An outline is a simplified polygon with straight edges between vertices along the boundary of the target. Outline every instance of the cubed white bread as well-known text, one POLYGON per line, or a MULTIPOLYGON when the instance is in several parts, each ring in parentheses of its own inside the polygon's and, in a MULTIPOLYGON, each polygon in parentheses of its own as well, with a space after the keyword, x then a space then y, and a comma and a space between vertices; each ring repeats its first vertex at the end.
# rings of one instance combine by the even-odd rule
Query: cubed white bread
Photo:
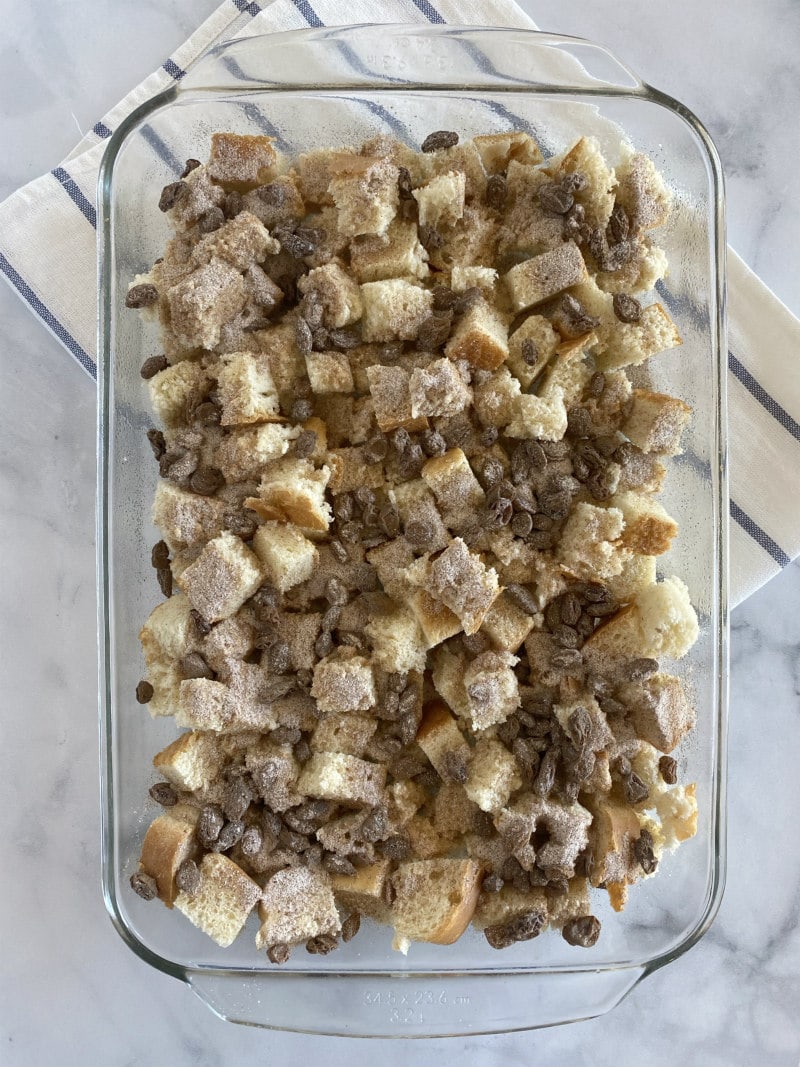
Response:
POLYGON ((426 418, 412 415, 410 384, 410 376, 407 370, 398 366, 385 366, 378 364, 367 368, 367 376, 377 424, 384 433, 402 427, 412 430, 423 429, 427 424, 426 418))
POLYGON ((211 379, 203 364, 189 360, 181 360, 156 374, 148 383, 151 406, 157 419, 167 428, 186 422, 186 410, 189 403, 204 396, 210 387, 211 379))
POLYGON ((670 753, 694 727, 696 720, 695 709, 689 700, 682 682, 679 678, 659 672, 642 683, 630 683, 622 688, 620 697, 631 709, 631 719, 637 736, 664 753, 670 753))
POLYGON ((173 552, 207 542, 220 534, 224 524, 224 502, 216 497, 205 497, 184 490, 164 479, 157 482, 152 515, 154 524, 158 527, 173 552))
MULTIPOLYGON (((311 670, 316 662, 315 644, 320 634, 322 617, 321 613, 310 612, 306 613, 283 613, 280 622, 280 636, 288 645, 292 670, 311 670)), ((316 708, 312 701, 312 706, 316 715, 316 708)))
POLYGON ((409 379, 409 386, 412 417, 417 417, 454 415, 464 410, 469 405, 473 393, 451 359, 441 358, 432 361, 425 367, 412 370, 409 379))
POLYGON ((443 839, 458 843, 463 835, 474 830, 480 817, 480 808, 468 797, 462 784, 450 781, 442 783, 434 799, 433 806, 433 824, 436 831, 443 839))
POLYGON ((692 409, 679 398, 637 389, 633 391, 632 406, 630 413, 622 425, 622 429, 629 439, 644 452, 668 455, 674 455, 680 453, 681 437, 684 429, 691 416, 692 409))
POLYGON ((224 435, 214 455, 214 465, 219 468, 228 483, 235 483, 259 479, 265 467, 288 452, 291 443, 300 434, 300 428, 276 423, 265 423, 249 428, 234 428, 224 435))
POLYGON ((195 266, 205 265, 215 259, 225 261, 240 271, 245 271, 251 264, 263 262, 267 255, 277 254, 280 250, 280 244, 269 232, 259 218, 245 210, 223 224, 216 230, 202 237, 193 248, 191 258, 195 266))
POLYGON ((374 569, 383 588, 393 599, 403 602, 412 594, 413 587, 406 577, 406 568, 412 564, 414 556, 411 546, 404 537, 398 537, 367 552, 367 559, 374 569))
POLYGON ((146 679, 153 688, 153 694, 146 706, 150 716, 154 718, 175 715, 180 707, 180 686, 182 677, 173 660, 167 657, 158 644, 143 645, 146 679))
POLYGON ((340 907, 350 912, 356 911, 379 922, 388 923, 390 912, 384 900, 386 881, 391 872, 391 861, 387 858, 381 857, 373 863, 358 869, 351 875, 333 874, 330 881, 336 902, 340 907))
POLYGON ((423 322, 431 310, 433 297, 430 291, 411 281, 395 278, 365 283, 360 287, 363 306, 362 335, 365 342, 383 342, 395 340, 414 340, 423 322))
POLYGON ((183 679, 180 683, 178 707, 175 713, 175 721, 178 726, 193 730, 212 731, 216 733, 238 732, 256 729, 267 731, 275 728, 278 724, 273 707, 242 696, 234 686, 206 678, 183 679))
POLYGON ((362 757, 377 727, 377 721, 371 717, 354 713, 341 713, 323 717, 316 725, 310 740, 311 751, 328 752, 340 752, 355 756, 362 757))
POLYGON ((486 613, 480 631, 486 633, 496 648, 513 654, 518 650, 534 626, 534 619, 520 607, 516 603, 507 593, 503 592, 497 598, 486 613))
POLYGON ((428 796, 423 786, 412 779, 393 782, 387 789, 389 821, 393 826, 401 828, 426 804, 428 796))
POLYGON ((454 264, 451 271, 450 286, 454 292, 463 293, 468 289, 475 288, 481 289, 487 297, 492 294, 498 277, 497 272, 494 268, 477 265, 467 265, 454 264))
POLYGON ((320 799, 326 799, 357 806, 374 806, 380 804, 384 796, 386 767, 345 753, 313 752, 308 762, 304 765, 298 780, 298 789, 301 793, 320 799))
POLYGON ((648 788, 648 798, 639 805, 639 818, 653 834, 657 855, 663 850, 673 851, 680 843, 693 837, 697 831, 698 809, 696 794, 696 782, 685 785, 668 786, 664 781, 659 768, 659 750, 647 743, 643 743, 632 759, 632 767, 648 788), (656 818, 647 820, 643 812, 654 811, 656 818))
POLYGON ((423 169, 422 180, 436 176, 462 173, 465 178, 465 194, 468 201, 481 202, 484 198, 486 187, 486 176, 479 151, 471 140, 465 140, 449 148, 427 153, 420 153, 417 158, 423 169))
POLYGON ((350 246, 350 266, 359 283, 380 281, 392 278, 408 278, 415 277, 423 279, 429 274, 428 254, 418 239, 417 225, 413 222, 396 219, 390 225, 385 237, 365 236, 354 239, 350 246))
POLYGON ((556 248, 532 257, 514 266, 504 275, 503 280, 514 309, 519 312, 543 302, 582 280, 586 277, 586 268, 580 249, 571 239, 556 248))
POLYGON ((315 394, 344 393, 351 393, 353 389, 353 379, 347 354, 343 352, 333 351, 314 351, 305 355, 306 368, 311 388, 315 394))
POLYGON ((553 356, 561 339, 545 316, 530 314, 509 337, 508 342, 509 353, 507 361, 508 367, 526 390, 553 356), (527 363, 523 357, 523 345, 524 341, 530 341, 534 347, 536 358, 534 363, 527 363))
POLYGON ((616 194, 616 200, 626 211, 634 232, 639 232, 657 227, 663 224, 669 216, 672 200, 672 196, 651 159, 643 154, 633 152, 628 147, 617 170, 619 184, 616 194))
POLYGON ((413 613, 423 634, 426 647, 430 649, 458 633, 462 630, 462 624, 458 616, 453 613, 448 607, 433 597, 423 588, 417 588, 408 596, 407 605, 413 613))
POLYGON ((627 604, 633 600, 646 588, 654 584, 657 579, 656 558, 652 556, 644 556, 630 555, 626 560, 620 573, 603 581, 614 600, 621 604, 627 604))
POLYGON ((445 703, 436 700, 424 708, 422 720, 416 736, 417 743, 441 777, 447 778, 447 757, 453 753, 460 761, 469 762, 471 750, 456 720, 445 703))
POLYGON ((253 335, 259 348, 260 355, 266 359, 274 382, 279 394, 285 402, 292 402, 295 384, 305 374, 305 366, 302 354, 297 346, 295 321, 293 315, 288 315, 283 320, 262 330, 254 331, 253 335))
POLYGON ((585 848, 589 840, 588 828, 592 823, 592 813, 577 802, 568 803, 551 797, 545 798, 532 793, 525 793, 516 798, 512 804, 497 816, 495 824, 502 835, 507 825, 522 826, 530 839, 540 827, 547 831, 547 841, 538 848, 527 842, 514 852, 525 868, 530 870, 534 860, 541 869, 554 868, 571 876, 579 853, 585 848))
POLYGON ((450 527, 460 527, 468 523, 483 506, 485 499, 485 494, 473 471, 465 454, 460 448, 452 448, 443 454, 429 459, 422 468, 422 477, 435 496, 445 524, 450 527))
POLYGON ((251 622, 241 612, 217 623, 203 639, 201 647, 202 655, 213 670, 224 675, 231 660, 243 660, 253 648, 255 641, 255 630, 251 622))
POLYGON ((479 899, 473 919, 473 926, 481 931, 490 926, 503 925, 527 913, 537 912, 549 919, 551 905, 555 902, 555 896, 548 896, 544 889, 536 887, 524 892, 514 888, 510 883, 506 883, 498 892, 482 892, 479 899))
POLYGON ((620 469, 617 490, 622 491, 635 490, 641 493, 655 494, 661 491, 666 475, 666 467, 660 463, 654 454, 645 453, 636 449, 625 453, 620 469))
POLYGON ((621 536, 621 542, 628 550, 640 555, 657 556, 669 550, 672 541, 678 532, 678 524, 651 495, 629 492, 615 493, 609 500, 609 510, 619 510, 624 518, 624 529, 621 536))
POLYGON ((334 653, 319 661, 314 668, 314 676, 311 693, 323 715, 366 710, 375 705, 376 693, 371 662, 362 656, 356 655, 345 656, 345 648, 340 652, 334 653))
POLYGON ((622 293, 633 295, 647 294, 655 288, 657 283, 668 275, 668 260, 665 251, 651 242, 648 237, 640 238, 633 255, 619 269, 612 271, 598 271, 595 275, 595 281, 599 288, 610 294, 622 293))
POLYGON ((463 216, 465 199, 466 179, 463 172, 450 171, 434 176, 419 188, 413 190, 413 195, 417 202, 420 225, 435 228, 441 226, 451 226, 463 216))
POLYGON ((333 204, 333 200, 328 190, 330 182, 334 174, 334 168, 343 154, 354 154, 355 150, 350 146, 342 146, 336 149, 330 148, 317 149, 306 153, 301 153, 297 158, 295 165, 298 185, 305 200, 314 204, 329 205, 333 204))
POLYGON ((217 736, 211 733, 199 731, 193 731, 183 734, 156 755, 153 759, 153 765, 158 772, 179 790, 190 792, 205 789, 215 775, 219 773, 224 759, 217 736))
POLYGON ((597 368, 602 371, 630 366, 638 366, 659 353, 679 346, 682 341, 676 326, 661 304, 652 304, 643 308, 639 321, 632 323, 617 322, 605 332, 605 339, 602 331, 597 331, 603 340, 602 351, 596 351, 595 357, 597 368))
POLYGON ((398 167, 388 160, 355 156, 348 159, 341 159, 334 162, 333 167, 338 172, 329 183, 328 191, 338 209, 338 229, 340 234, 351 238, 364 234, 385 235, 396 213, 399 200, 398 179, 399 174, 398 167))
POLYGON ((504 430, 506 436, 523 439, 536 438, 551 441, 557 441, 562 439, 566 431, 568 422, 563 390, 558 386, 554 386, 546 397, 540 397, 534 394, 522 394, 514 399, 514 417, 504 430))
POLYGON ((243 198, 244 208, 258 217, 269 229, 282 223, 291 225, 306 215, 307 211, 295 176, 288 174, 280 174, 263 187, 247 192, 243 198))
POLYGON ((304 798, 297 785, 301 767, 289 745, 277 745, 263 738, 250 744, 245 751, 245 767, 252 774, 257 785, 262 781, 270 783, 263 797, 273 811, 282 812, 300 803, 304 798))
POLYGON ((402 863, 391 879, 396 895, 392 910, 392 921, 395 931, 395 946, 400 947, 411 941, 421 941, 439 944, 453 944, 469 925, 477 903, 483 871, 480 864, 470 859, 437 858, 402 863))
POLYGON ((198 646, 199 642, 198 636, 190 615, 192 606, 187 597, 180 593, 159 603, 151 612, 139 633, 139 638, 146 652, 161 653, 164 658, 171 660, 178 660, 198 646))
POLYGON ((175 900, 175 906, 197 927, 222 947, 230 946, 241 931, 249 915, 262 895, 261 887, 246 874, 239 866, 225 856, 218 853, 207 853, 200 864, 200 885, 194 893, 179 892, 175 900))
POLYGON ((442 603, 458 616, 465 633, 472 634, 479 629, 488 610, 501 591, 494 569, 485 565, 477 554, 470 551, 461 538, 454 538, 445 550, 428 564, 426 576, 426 586, 433 597, 442 603))
POLYGON ((520 382, 509 370, 506 366, 501 366, 474 386, 474 410, 482 424, 486 426, 503 427, 508 425, 515 417, 517 409, 516 402, 521 393, 520 382))
POLYGON ((601 150, 599 141, 593 137, 581 137, 570 149, 555 159, 549 161, 546 170, 554 179, 558 180, 569 174, 578 172, 583 174, 588 180, 584 188, 575 193, 575 201, 583 206, 587 222, 592 226, 605 229, 610 217, 614 204, 614 193, 618 184, 613 169, 608 166, 601 150))
POLYGON ((621 610, 591 636, 584 647, 584 656, 589 664, 603 664, 641 657, 659 658, 665 656, 676 659, 685 655, 696 641, 699 631, 698 620, 685 585, 678 577, 671 577, 642 591, 631 605, 621 610))
POLYGON ((468 777, 464 787, 467 796, 484 812, 497 813, 507 804, 511 794, 522 786, 522 778, 515 758, 501 742, 488 738, 480 738, 472 751, 472 757, 468 770, 468 777))
POLYGON ((543 160, 542 154, 536 141, 528 134, 521 131, 511 131, 475 136, 472 140, 479 153, 485 171, 488 175, 504 173, 512 159, 524 164, 535 165, 543 160))
POLYGON ((180 579, 181 586, 191 604, 207 622, 214 623, 231 616, 253 595, 265 579, 265 571, 257 556, 237 537, 228 531, 224 532, 207 544, 196 561, 183 572, 180 579))
MULTIPOLYGON (((592 798, 587 801, 591 809, 592 819, 590 836, 593 858, 590 879, 592 886, 598 886, 604 883, 623 884, 635 880, 637 864, 632 853, 632 845, 640 836, 641 827, 636 812, 628 805, 609 796, 592 798)), ((613 905, 623 894, 610 892, 613 905)))
POLYGON ((330 469, 326 466, 317 469, 308 459, 287 456, 277 461, 265 470, 260 484, 258 497, 245 499, 245 505, 263 518, 293 523, 304 529, 319 532, 327 531, 332 519, 330 506, 325 499, 325 490, 330 477, 330 469))
POLYGON ((209 175, 215 180, 240 190, 245 187, 263 184, 272 177, 279 162, 279 155, 274 146, 274 138, 262 135, 250 135, 227 132, 212 133, 211 146, 207 168, 209 175))
POLYGON ((341 328, 359 320, 362 313, 362 302, 358 282, 337 263, 331 262, 313 269, 299 279, 298 288, 307 300, 322 306, 322 323, 327 328, 341 328))
POLYGON ((518 660, 508 652, 496 651, 487 651, 469 661, 463 675, 469 709, 469 717, 472 729, 476 733, 505 721, 519 706, 519 691, 517 678, 513 670, 518 660))
POLYGON ((426 643, 414 613, 405 606, 398 605, 393 610, 374 616, 364 628, 364 632, 371 644, 373 650, 372 657, 377 666, 386 671, 393 672, 424 671, 426 661, 426 643))
POLYGON ((268 360, 261 355, 242 352, 222 354, 217 372, 217 384, 222 410, 221 422, 222 426, 247 425, 260 422, 280 421, 279 400, 276 386, 272 377, 268 360))
MULTIPOLYGON (((436 551, 445 547, 449 540, 450 536, 443 522, 434 497, 426 482, 422 478, 409 480, 396 486, 392 492, 404 530, 412 523, 425 523, 430 534, 425 545, 428 551, 436 551)), ((411 563, 410 557, 407 564, 411 563)))
POLYGON ((619 543, 626 523, 619 507, 602 508, 585 502, 578 502, 573 507, 563 528, 561 538, 556 550, 559 561, 568 572, 578 578, 591 579, 603 579, 621 573, 629 552, 619 543))
POLYGON ((404 827, 403 834, 411 846, 411 852, 417 860, 426 860, 447 855, 453 852, 455 845, 453 841, 438 832, 431 816, 420 812, 414 815, 404 827))
POLYGON ((170 326, 176 344, 186 350, 202 349, 213 349, 219 342, 222 325, 233 319, 243 307, 247 299, 247 286, 241 273, 231 265, 221 260, 216 259, 194 271, 187 277, 170 288, 166 294, 166 300, 170 326))
POLYGON ((269 580, 279 592, 285 592, 309 578, 318 559, 319 553, 314 543, 307 538, 299 528, 291 524, 268 521, 258 527, 252 541, 253 550, 263 565, 269 580))
POLYGON ((324 872, 303 867, 297 867, 289 870, 278 871, 267 881, 258 909, 261 925, 256 937, 256 946, 260 951, 277 944, 293 945, 321 935, 337 935, 341 928, 333 892, 328 877, 324 872))
POLYGON ((543 399, 547 399, 553 395, 558 388, 562 391, 564 404, 568 407, 581 399, 592 375, 592 370, 584 355, 592 346, 595 340, 595 333, 590 333, 579 338, 567 340, 557 346, 555 356, 551 361, 543 384, 540 389, 539 394, 543 399))
POLYGON ((328 452, 327 462, 331 472, 329 490, 333 495, 352 492, 360 488, 370 488, 375 489, 383 487, 385 481, 383 463, 368 463, 363 447, 357 447, 333 449, 328 452))
POLYGON ((175 876, 182 863, 195 857, 197 853, 197 844, 194 832, 200 808, 180 802, 151 823, 144 837, 139 863, 140 870, 155 879, 159 898, 171 909, 179 891, 175 883, 175 876))
POLYGON ((496 309, 483 298, 470 307, 457 321, 445 346, 445 355, 453 361, 465 360, 474 367, 482 369, 493 369, 505 361, 508 355, 508 337, 506 321, 496 309))

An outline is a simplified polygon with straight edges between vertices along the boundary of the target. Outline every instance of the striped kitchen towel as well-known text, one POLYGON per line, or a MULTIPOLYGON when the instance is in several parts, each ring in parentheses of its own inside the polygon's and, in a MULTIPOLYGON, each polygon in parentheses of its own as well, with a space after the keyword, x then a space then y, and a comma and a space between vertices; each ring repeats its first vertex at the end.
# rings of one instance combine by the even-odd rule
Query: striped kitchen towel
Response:
MULTIPOLYGON (((59 167, 12 194, 0 207, 0 273, 92 378, 97 376, 96 329, 95 188, 106 139, 135 107, 183 77, 188 66, 210 47, 233 37, 353 22, 427 22, 536 28, 532 22, 511 0, 384 0, 379 4, 363 0, 350 0, 344 21, 341 0, 275 0, 271 3, 226 0, 180 49, 97 123, 59 167)), ((793 374, 791 364, 800 348, 800 324, 734 253, 729 250, 729 406, 731 601, 738 604, 800 553, 800 528, 795 501, 800 493, 800 376, 793 374)))

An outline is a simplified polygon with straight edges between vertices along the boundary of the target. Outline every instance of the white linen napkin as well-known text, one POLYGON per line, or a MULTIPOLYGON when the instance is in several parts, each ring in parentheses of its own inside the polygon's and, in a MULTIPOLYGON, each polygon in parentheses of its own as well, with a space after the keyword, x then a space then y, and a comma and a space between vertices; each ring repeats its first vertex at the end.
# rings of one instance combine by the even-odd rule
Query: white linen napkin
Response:
MULTIPOLYGON (((88 132, 61 165, 18 190, 0 204, 0 273, 91 377, 96 378, 96 181, 107 138, 134 108, 181 78, 191 63, 211 47, 230 38, 309 27, 364 22, 426 22, 537 28, 512 0, 353 0, 345 6, 338 0, 273 0, 268 4, 237 0, 226 0, 160 68, 136 87, 88 132)), ((800 493, 800 376, 791 373, 800 344, 800 323, 730 248, 728 252, 729 336, 730 571, 731 604, 739 603, 800 554, 800 528, 795 501, 800 493)))

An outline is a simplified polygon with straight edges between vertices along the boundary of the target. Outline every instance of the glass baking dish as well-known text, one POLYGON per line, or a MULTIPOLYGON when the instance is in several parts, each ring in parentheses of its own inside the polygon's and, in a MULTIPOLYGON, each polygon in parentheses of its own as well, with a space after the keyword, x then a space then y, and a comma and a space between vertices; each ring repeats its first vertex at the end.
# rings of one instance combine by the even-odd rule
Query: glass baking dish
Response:
POLYGON ((723 888, 725 839, 726 609, 726 527, 724 252, 723 186, 718 157, 703 127, 682 105, 645 85, 605 49, 585 41, 519 30, 381 25, 302 31, 233 41, 210 52, 174 87, 138 108, 111 138, 100 173, 100 349, 102 357, 99 428, 100 721, 102 738, 103 884, 108 911, 122 938, 144 961, 188 983, 219 1015, 238 1022, 312 1033, 417 1037, 521 1030, 590 1017, 609 1010, 646 975, 679 956, 699 940, 717 912, 723 888), (683 336, 683 346, 654 360, 648 372, 651 385, 690 401, 694 409, 683 455, 673 460, 662 500, 682 530, 660 570, 685 579, 700 619, 702 636, 681 666, 697 700, 698 726, 679 752, 682 781, 697 781, 700 816, 696 837, 664 860, 658 876, 633 889, 625 913, 616 916, 599 890, 593 906, 604 932, 594 949, 571 948, 555 933, 498 953, 474 930, 450 948, 415 943, 407 957, 391 951, 389 929, 373 927, 328 958, 297 953, 278 970, 253 948, 254 916, 232 948, 222 951, 178 914, 135 897, 129 886, 145 827, 156 812, 147 792, 153 778, 151 757, 176 735, 173 720, 152 720, 133 698, 143 667, 137 632, 158 597, 148 554, 158 536, 149 519, 157 472, 144 432, 153 422, 139 366, 159 348, 157 329, 123 308, 127 285, 160 255, 168 230, 155 205, 162 185, 176 179, 187 157, 205 158, 213 130, 270 133, 286 153, 360 141, 385 131, 417 147, 430 130, 455 128, 463 137, 511 129, 533 132, 546 155, 570 145, 582 132, 594 134, 613 161, 622 133, 654 160, 675 193, 675 210, 658 237, 670 260, 669 282, 660 294, 683 336))

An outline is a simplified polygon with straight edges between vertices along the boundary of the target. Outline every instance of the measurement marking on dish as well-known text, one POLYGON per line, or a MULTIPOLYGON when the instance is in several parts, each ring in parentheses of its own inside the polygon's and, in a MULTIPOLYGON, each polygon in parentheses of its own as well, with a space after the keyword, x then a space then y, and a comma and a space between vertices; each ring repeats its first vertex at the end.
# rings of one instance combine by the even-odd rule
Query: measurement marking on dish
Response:
POLYGON ((453 1006, 463 1007, 470 1004, 472 998, 468 995, 448 996, 447 992, 428 989, 407 991, 385 990, 366 990, 363 995, 363 1003, 368 1006, 384 1006, 390 1009, 389 1016, 391 1021, 404 1024, 421 1023, 425 1021, 422 1011, 422 1007, 453 1006))

